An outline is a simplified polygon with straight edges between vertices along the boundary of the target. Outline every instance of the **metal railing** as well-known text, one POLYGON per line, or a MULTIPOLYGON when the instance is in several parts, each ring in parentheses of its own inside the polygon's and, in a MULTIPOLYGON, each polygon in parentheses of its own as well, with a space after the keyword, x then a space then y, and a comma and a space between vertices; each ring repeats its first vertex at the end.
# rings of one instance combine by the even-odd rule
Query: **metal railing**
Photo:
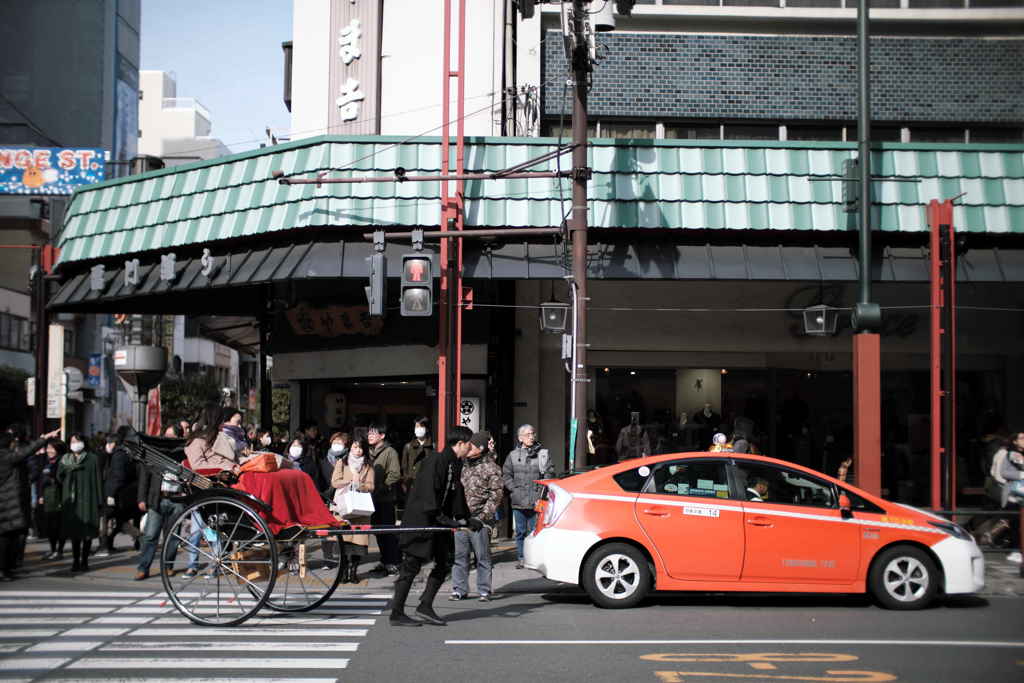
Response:
POLYGON ((162 98, 162 109, 188 109, 196 111, 199 115, 203 116, 208 122, 212 119, 209 111, 197 98, 191 97, 177 97, 173 98, 162 98))

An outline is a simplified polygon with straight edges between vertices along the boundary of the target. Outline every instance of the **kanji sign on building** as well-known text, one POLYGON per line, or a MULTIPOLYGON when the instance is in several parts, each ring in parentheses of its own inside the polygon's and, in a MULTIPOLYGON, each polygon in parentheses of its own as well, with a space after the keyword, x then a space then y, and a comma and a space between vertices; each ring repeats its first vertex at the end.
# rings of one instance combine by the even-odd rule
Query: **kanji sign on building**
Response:
POLYGON ((330 109, 328 117, 329 132, 347 134, 379 134, 379 105, 381 0, 332 0, 330 13, 331 58, 329 64, 330 109))

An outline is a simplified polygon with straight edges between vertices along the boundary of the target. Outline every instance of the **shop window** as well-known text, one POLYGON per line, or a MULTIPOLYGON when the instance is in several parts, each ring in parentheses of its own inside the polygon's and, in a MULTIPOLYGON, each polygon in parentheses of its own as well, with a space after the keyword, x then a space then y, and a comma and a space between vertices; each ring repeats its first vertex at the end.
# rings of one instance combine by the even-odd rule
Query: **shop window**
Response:
POLYGON ((728 481, 724 463, 720 461, 677 461, 661 464, 656 468, 651 479, 646 488, 648 493, 711 498, 730 498, 728 481))

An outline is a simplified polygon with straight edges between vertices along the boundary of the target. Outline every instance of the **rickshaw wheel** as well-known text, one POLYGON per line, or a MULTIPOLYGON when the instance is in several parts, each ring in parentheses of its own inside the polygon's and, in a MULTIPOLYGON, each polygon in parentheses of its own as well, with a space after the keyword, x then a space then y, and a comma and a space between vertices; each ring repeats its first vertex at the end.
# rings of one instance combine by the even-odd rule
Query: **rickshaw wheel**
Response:
POLYGON ((321 605, 330 598, 341 581, 343 568, 341 563, 342 549, 336 536, 319 537, 311 536, 304 532, 286 530, 277 537, 278 555, 278 570, 275 585, 266 602, 271 609, 282 612, 299 612, 312 610, 321 605))
POLYGON ((169 526, 161 556, 161 576, 166 593, 180 613, 194 623, 206 626, 228 626, 240 624, 258 612, 266 602, 274 587, 278 557, 276 543, 267 525, 258 513, 246 504, 225 495, 198 501, 188 506, 169 526))

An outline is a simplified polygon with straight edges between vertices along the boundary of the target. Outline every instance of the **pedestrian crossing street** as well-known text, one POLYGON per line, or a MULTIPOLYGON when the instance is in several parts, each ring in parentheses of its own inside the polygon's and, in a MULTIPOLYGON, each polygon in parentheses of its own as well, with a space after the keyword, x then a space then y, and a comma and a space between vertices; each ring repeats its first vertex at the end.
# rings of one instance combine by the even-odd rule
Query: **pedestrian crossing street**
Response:
POLYGON ((239 627, 199 627, 181 616, 162 592, 138 591, 81 592, 77 591, 23 591, 9 589, 0 591, 0 682, 45 680, 66 681, 195 681, 205 683, 224 681, 326 683, 345 679, 344 671, 386 606, 390 594, 339 594, 311 613, 277 613, 267 607, 239 627))

